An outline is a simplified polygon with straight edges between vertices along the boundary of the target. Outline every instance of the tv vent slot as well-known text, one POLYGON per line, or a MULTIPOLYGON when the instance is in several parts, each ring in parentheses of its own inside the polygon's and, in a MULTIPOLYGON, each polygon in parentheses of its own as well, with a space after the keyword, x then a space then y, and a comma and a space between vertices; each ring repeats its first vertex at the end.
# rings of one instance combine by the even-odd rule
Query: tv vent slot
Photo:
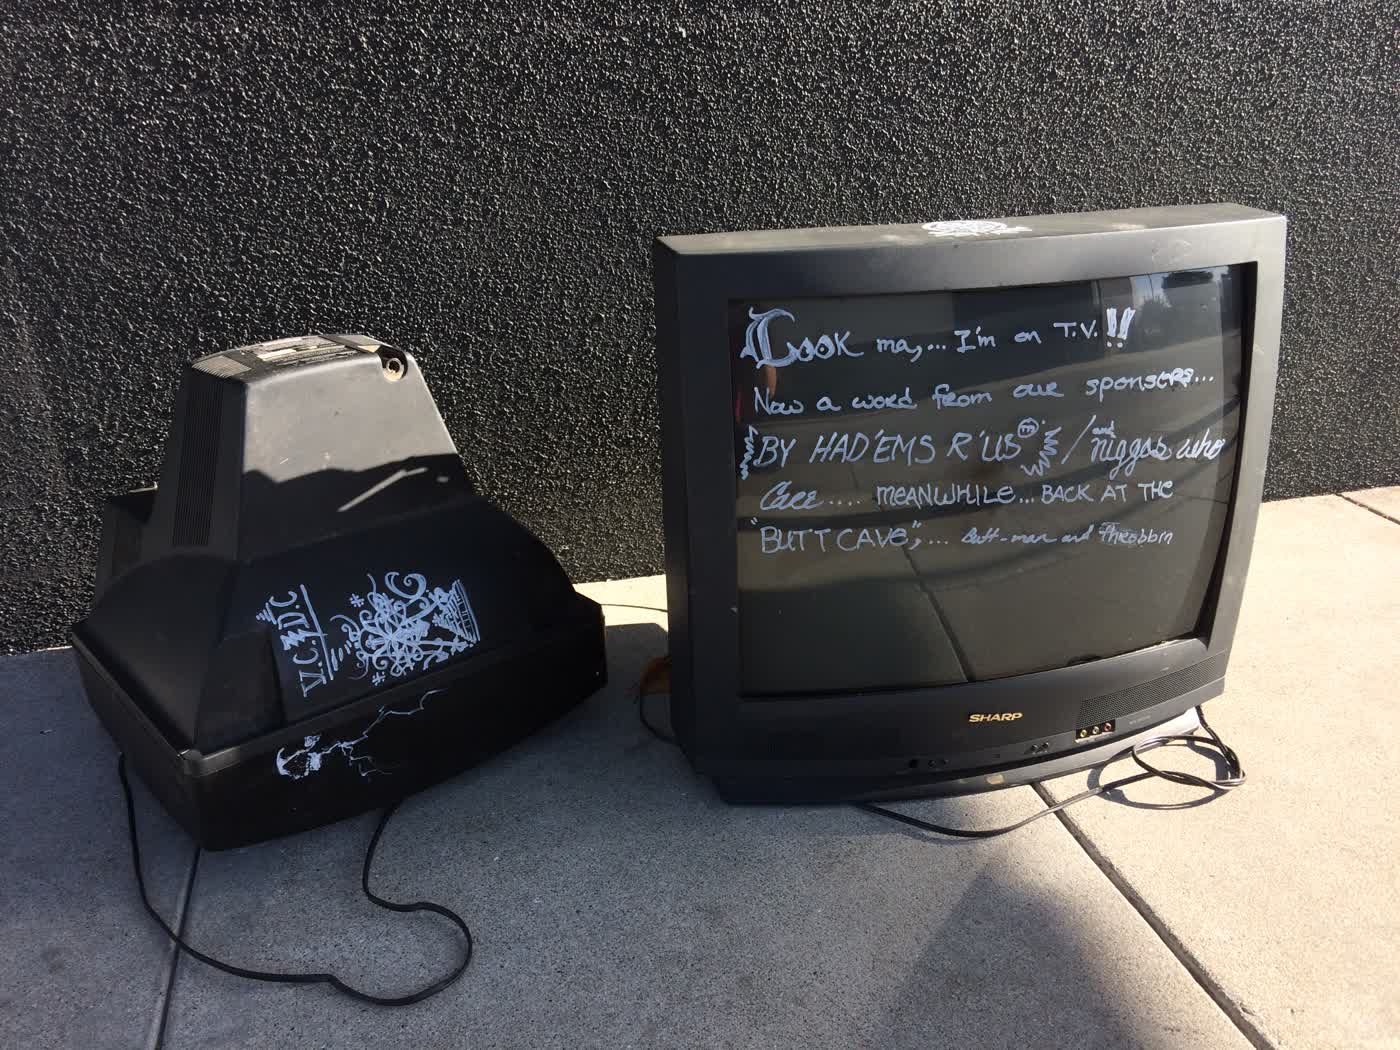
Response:
POLYGON ((175 546, 207 546, 209 539, 212 510, 213 483, 218 457, 223 399, 221 390, 217 382, 190 382, 186 403, 172 539, 175 546))
POLYGON ((1082 703, 1076 725, 1087 726, 1106 723, 1150 707, 1207 684, 1223 676, 1226 665, 1226 654, 1221 654, 1157 679, 1116 692, 1092 698, 1082 703))

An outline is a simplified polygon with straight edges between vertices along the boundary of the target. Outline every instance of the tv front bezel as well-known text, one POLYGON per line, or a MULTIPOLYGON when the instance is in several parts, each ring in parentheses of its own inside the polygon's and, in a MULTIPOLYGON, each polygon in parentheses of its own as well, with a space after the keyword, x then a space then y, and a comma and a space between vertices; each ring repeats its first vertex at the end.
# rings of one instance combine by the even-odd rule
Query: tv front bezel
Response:
POLYGON ((1001 219, 1001 230, 951 236, 923 226, 847 227, 657 238, 654 254, 673 726, 695 769, 714 777, 727 798, 782 801, 896 797, 1004 787, 1075 767, 1065 756, 1101 754, 1105 739, 1077 740, 1075 721, 1087 699, 1120 696, 1147 703, 1119 717, 1110 738, 1122 742, 1219 694, 1238 617, 1264 479, 1278 359, 1286 225, 1282 216, 1229 203, 1001 219), (760 701, 743 697, 740 687, 736 495, 728 313, 732 301, 956 291, 1063 283, 1220 266, 1241 266, 1246 290, 1242 317, 1243 409, 1232 503, 1200 637, 1178 639, 1109 658, 1010 677, 959 684, 760 701), (1023 711, 1021 720, 970 729, 965 716, 971 711, 1023 711))

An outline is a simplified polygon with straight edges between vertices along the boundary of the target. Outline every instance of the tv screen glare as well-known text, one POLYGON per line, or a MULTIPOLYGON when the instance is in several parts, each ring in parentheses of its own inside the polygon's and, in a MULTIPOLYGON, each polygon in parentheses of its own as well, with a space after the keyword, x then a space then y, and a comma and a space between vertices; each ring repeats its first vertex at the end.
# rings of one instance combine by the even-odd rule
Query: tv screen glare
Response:
POLYGON ((1273 389, 1282 276, 1283 218, 1229 204, 958 223, 662 238, 657 249, 658 324, 673 665, 673 719, 685 750, 733 798, 881 797, 994 787, 1085 765, 1220 691, 1260 494, 1273 389))

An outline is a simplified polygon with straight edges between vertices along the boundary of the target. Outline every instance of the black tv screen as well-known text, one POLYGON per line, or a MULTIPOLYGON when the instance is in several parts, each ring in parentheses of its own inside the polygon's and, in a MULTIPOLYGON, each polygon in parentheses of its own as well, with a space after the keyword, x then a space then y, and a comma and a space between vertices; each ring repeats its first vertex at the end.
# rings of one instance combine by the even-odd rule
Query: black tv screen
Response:
POLYGON ((740 685, 746 699, 911 688, 1003 678, 1127 653, 1198 633, 1226 531, 1242 411, 1242 282, 1239 267, 1221 266, 1006 289, 729 301, 728 346, 733 381, 740 685))
POLYGON ((1221 693, 1244 588, 1267 458, 1282 309, 1285 217, 1224 203, 965 221, 679 235, 657 239, 655 279, 673 727, 684 752, 730 801, 815 801, 906 797, 995 789, 1089 767, 1154 734, 1185 732, 1196 725, 1193 709, 1221 693))

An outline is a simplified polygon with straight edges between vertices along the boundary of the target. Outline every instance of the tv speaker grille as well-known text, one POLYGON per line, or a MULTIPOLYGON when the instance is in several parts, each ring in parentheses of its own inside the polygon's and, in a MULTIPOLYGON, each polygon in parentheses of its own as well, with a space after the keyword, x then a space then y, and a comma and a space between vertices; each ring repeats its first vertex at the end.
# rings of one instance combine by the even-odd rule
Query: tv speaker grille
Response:
POLYGON ((1226 654, 1221 654, 1151 681, 1112 693, 1088 699, 1081 704, 1077 726, 1086 726, 1107 722, 1150 707, 1207 684, 1223 676, 1226 665, 1226 654))
POLYGON ((213 485, 219 447, 223 398, 219 384, 209 381, 191 383, 186 403, 172 539, 176 546, 204 546, 208 544, 211 521, 213 485))

